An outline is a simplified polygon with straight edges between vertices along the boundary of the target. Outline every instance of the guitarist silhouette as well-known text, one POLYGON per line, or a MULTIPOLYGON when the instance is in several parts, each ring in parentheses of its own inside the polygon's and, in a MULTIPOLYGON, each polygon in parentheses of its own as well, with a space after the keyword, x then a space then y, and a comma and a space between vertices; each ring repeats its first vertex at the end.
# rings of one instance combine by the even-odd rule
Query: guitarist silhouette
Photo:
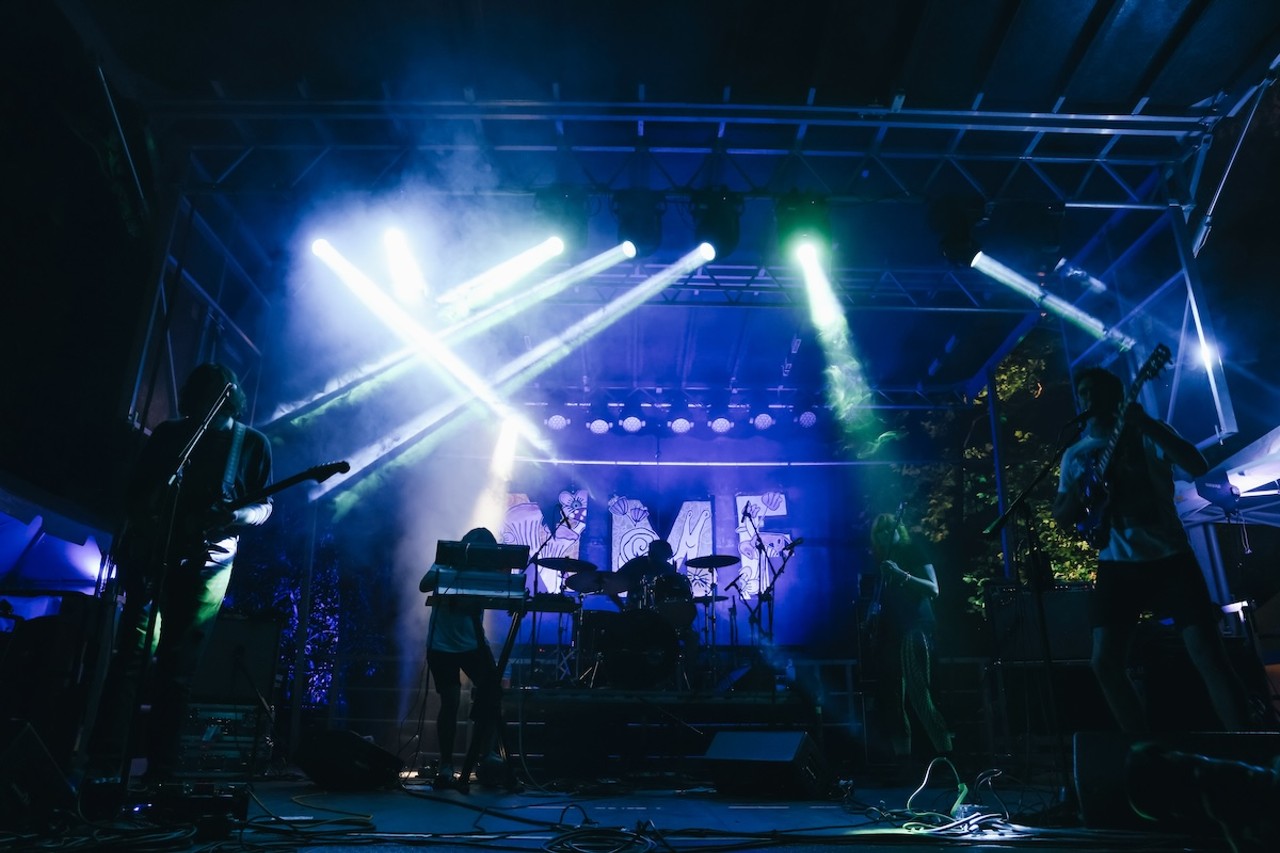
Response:
MULTIPOLYGON (((1058 492, 1052 514, 1061 525, 1074 525, 1099 545, 1096 581, 1089 607, 1093 646, 1092 667, 1115 720, 1126 733, 1144 733, 1150 728, 1143 705, 1127 674, 1127 658, 1142 613, 1172 619, 1204 683, 1222 727, 1231 731, 1247 728, 1251 715, 1245 690, 1231 668, 1217 624, 1221 614, 1211 601, 1206 581, 1194 555, 1174 503, 1173 466, 1200 477, 1209 469, 1199 450, 1164 422, 1149 417, 1116 375, 1098 367, 1082 370, 1075 379, 1078 400, 1088 419, 1085 433, 1063 454, 1058 492)), ((1135 385, 1155 374, 1168 359, 1168 350, 1160 345, 1140 371, 1135 385)))
POLYGON ((147 781, 160 781, 171 775, 177 765, 182 723, 193 683, 230 578, 241 530, 263 524, 272 513, 269 498, 246 504, 243 499, 266 490, 271 477, 271 450, 265 435, 238 421, 247 405, 234 372, 218 364, 203 364, 194 369, 178 394, 181 418, 158 424, 141 452, 127 491, 125 528, 111 552, 118 571, 119 591, 108 583, 107 598, 123 591, 125 598, 98 716, 89 745, 89 776, 123 781, 127 776, 128 740, 144 681, 151 694, 147 781), (153 671, 149 672, 151 650, 155 650, 153 671))

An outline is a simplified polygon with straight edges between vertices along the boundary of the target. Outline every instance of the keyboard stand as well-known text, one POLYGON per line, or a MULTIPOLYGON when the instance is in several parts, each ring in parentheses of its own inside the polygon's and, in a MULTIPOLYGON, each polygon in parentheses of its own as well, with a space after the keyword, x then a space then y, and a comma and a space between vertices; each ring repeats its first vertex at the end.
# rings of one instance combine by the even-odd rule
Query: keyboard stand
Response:
MULTIPOLYGON (((509 791, 518 792, 523 790, 523 786, 516 777, 506 742, 505 722, 499 701, 496 718, 493 723, 496 728, 493 741, 504 764, 504 785, 509 791)), ((480 745, 488 740, 488 731, 484 729, 487 723, 482 722, 475 727, 458 779, 458 789, 466 793, 470 786, 470 777, 478 762, 480 745)), ((525 609, 522 605, 514 614, 497 663, 497 671, 500 692, 502 675, 508 665, 515 641, 525 614, 525 609)))

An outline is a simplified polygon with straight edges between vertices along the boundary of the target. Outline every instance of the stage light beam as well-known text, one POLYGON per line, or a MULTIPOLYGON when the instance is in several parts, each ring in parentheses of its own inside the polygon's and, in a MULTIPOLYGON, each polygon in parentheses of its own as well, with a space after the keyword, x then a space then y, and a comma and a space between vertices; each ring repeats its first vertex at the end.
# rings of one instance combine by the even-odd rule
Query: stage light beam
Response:
POLYGON ((437 297, 437 303, 453 306, 455 314, 462 315, 488 302, 520 281, 538 267, 564 252, 566 243, 559 236, 554 236, 467 281, 454 287, 437 297))
POLYGON ((403 231, 397 228, 391 228, 384 233, 383 242, 387 255, 394 293, 400 301, 406 304, 419 304, 428 293, 428 286, 407 239, 403 231))
MULTIPOLYGON (((614 300, 583 318, 561 334, 531 349, 499 370, 492 378, 492 386, 502 393, 510 394, 527 384, 578 347, 602 333, 621 318, 680 278, 715 256, 710 244, 702 244, 666 268, 656 273, 614 300)), ((341 478, 336 477, 314 487, 309 494, 311 500, 318 500, 342 486, 382 457, 420 438, 464 404, 456 399, 443 402, 348 457, 352 468, 349 474, 341 478)), ((551 456, 540 438, 534 445, 536 449, 551 456)))
POLYGON ((843 430, 852 437, 867 417, 865 405, 870 393, 861 363, 854 351, 849 325, 831 282, 821 264, 817 248, 813 243, 804 243, 797 248, 797 257, 803 273, 811 320, 818 334, 818 342, 825 356, 825 386, 829 404, 843 430))
POLYGON ((459 389, 472 395, 501 417, 518 419, 523 434, 537 447, 542 450, 545 445, 536 429, 522 418, 494 393, 492 389, 447 347, 410 317, 382 290, 325 240, 321 239, 312 243, 312 250, 337 276, 390 330, 415 349, 428 364, 439 365, 459 389))
POLYGON ((499 530, 507 508, 507 501, 521 427, 517 420, 509 418, 503 421, 496 440, 490 461, 487 483, 478 496, 472 512, 471 527, 484 527, 491 530, 499 530))
POLYGON ((601 308, 596 309, 559 335, 544 342, 526 352, 502 369, 493 384, 508 394, 533 380, 537 375, 604 331, 633 310, 677 280, 715 257, 715 249, 704 242, 669 266, 651 276, 601 308))
POLYGON ((1131 350, 1136 344, 1136 340, 1119 332, 1115 328, 1106 326, 1102 321, 1063 299, 1045 290, 1026 277, 982 252, 978 252, 971 262, 973 268, 1033 301, 1044 311, 1050 313, 1072 324, 1098 339, 1111 341, 1122 351, 1131 350))

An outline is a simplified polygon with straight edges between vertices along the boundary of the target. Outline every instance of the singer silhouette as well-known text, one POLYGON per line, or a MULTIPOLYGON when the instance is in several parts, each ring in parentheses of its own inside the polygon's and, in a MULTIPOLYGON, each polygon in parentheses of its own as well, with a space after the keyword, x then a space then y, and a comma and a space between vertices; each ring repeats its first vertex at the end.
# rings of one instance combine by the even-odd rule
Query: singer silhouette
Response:
POLYGON ((891 772, 907 775, 911 769, 907 765, 912 753, 912 730, 907 710, 908 702, 936 753, 946 754, 952 751, 952 737, 932 695, 931 674, 935 620, 932 602, 940 593, 933 563, 910 535, 907 529, 893 514, 878 515, 871 527, 872 556, 879 562, 882 579, 879 648, 873 651, 880 675, 881 722, 887 728, 895 765, 891 772))

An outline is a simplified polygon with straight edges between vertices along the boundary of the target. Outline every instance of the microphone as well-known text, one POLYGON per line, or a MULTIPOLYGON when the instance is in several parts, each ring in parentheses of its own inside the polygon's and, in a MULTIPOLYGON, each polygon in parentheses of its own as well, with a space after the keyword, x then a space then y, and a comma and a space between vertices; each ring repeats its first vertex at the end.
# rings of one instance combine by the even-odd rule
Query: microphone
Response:
POLYGON ((804 537, 799 537, 790 541, 783 547, 782 551, 789 553, 804 543, 804 537))
POLYGON ((572 523, 571 521, 565 512, 563 505, 558 503, 557 505, 561 518, 560 524, 563 524, 566 528, 572 529, 572 523))
POLYGON ((741 518, 740 519, 740 523, 746 523, 747 520, 751 519, 751 506, 749 501, 744 506, 741 518))

